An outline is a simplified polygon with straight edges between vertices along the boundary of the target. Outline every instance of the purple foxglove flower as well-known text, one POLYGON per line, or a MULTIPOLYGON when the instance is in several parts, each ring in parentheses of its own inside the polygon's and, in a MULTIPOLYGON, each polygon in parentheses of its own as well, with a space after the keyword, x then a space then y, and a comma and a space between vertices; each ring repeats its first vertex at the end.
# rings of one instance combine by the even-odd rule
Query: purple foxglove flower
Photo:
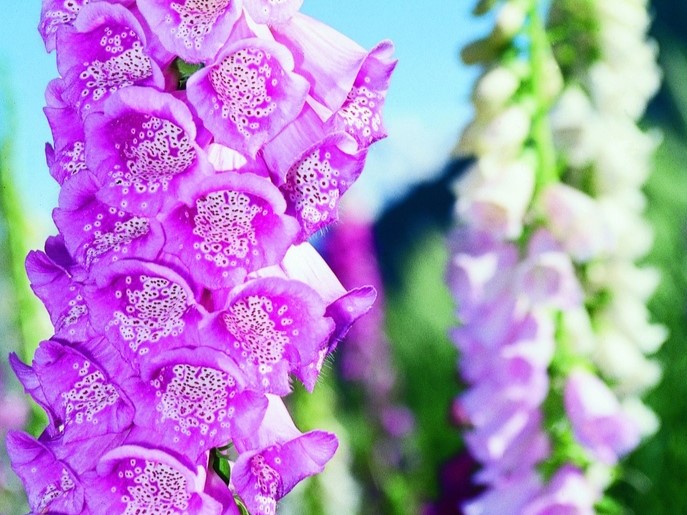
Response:
POLYGON ((264 396, 251 391, 244 391, 245 383, 237 367, 226 355, 205 347, 183 348, 164 353, 148 364, 142 378, 134 378, 124 383, 123 388, 136 406, 145 407, 136 411, 134 422, 136 426, 155 432, 155 446, 170 449, 182 449, 194 461, 202 454, 214 447, 220 447, 232 440, 232 432, 235 427, 242 434, 256 431, 264 416, 268 401, 264 396))
POLYGON ((536 497, 523 508, 522 515, 554 515, 566 513, 578 515, 592 515, 596 513, 594 506, 601 498, 601 492, 585 478, 581 470, 571 465, 566 465, 559 469, 550 481, 536 497))
POLYGON ((183 278, 171 270, 159 265, 133 260, 124 260, 113 264, 95 277, 95 284, 86 285, 84 295, 93 327, 107 338, 134 367, 139 367, 148 354, 183 346, 194 346, 198 344, 197 325, 206 314, 204 308, 196 303, 193 291, 183 278))
POLYGON ((326 316, 331 317, 335 324, 335 329, 331 334, 328 343, 321 353, 321 359, 306 371, 307 376, 315 375, 311 378, 300 377, 307 389, 313 389, 315 377, 319 374, 325 357, 335 349, 337 343, 344 337, 355 322, 369 311, 376 298, 376 292, 372 286, 365 286, 347 291, 329 266, 311 244, 306 242, 290 247, 279 267, 264 268, 258 275, 262 277, 282 277, 303 282, 315 290, 320 297, 327 303, 326 316))
POLYGON ((359 175, 368 145, 384 136, 380 112, 393 66, 388 42, 368 52, 333 31, 317 25, 317 34, 297 34, 315 23, 294 21, 303 0, 181 0, 172 3, 159 0, 44 0, 39 29, 48 49, 56 48, 59 75, 46 92, 46 110, 55 143, 45 149, 49 168, 62 190, 53 217, 61 235, 47 241, 45 251, 30 253, 26 265, 33 289, 46 306, 55 327, 54 338, 41 344, 30 367, 12 356, 12 367, 27 391, 46 410, 50 422, 38 441, 19 434, 8 439, 12 463, 27 487, 33 511, 104 514, 121 512, 239 514, 234 495, 239 492, 254 513, 268 512, 302 478, 320 472, 337 448, 336 437, 319 431, 303 434, 295 428, 280 398, 266 393, 289 394, 292 375, 312 391, 325 359, 356 319, 369 310, 376 293, 370 286, 347 291, 317 254, 289 250, 335 218, 338 199, 359 175), (239 454, 228 479, 208 466, 226 458, 215 451, 231 442, 239 454), (337 85, 333 96, 322 102, 309 95, 311 88, 324 93, 329 85, 337 85), (283 45, 271 34, 285 24, 283 45), (319 204, 313 212, 302 207, 313 200, 319 204), (50 469, 46 475, 29 463, 50 469), (305 57, 300 48, 317 50, 305 57))
POLYGON ((320 355, 334 329, 334 321, 324 316, 326 305, 313 289, 301 282, 273 277, 268 277, 247 282, 232 293, 226 308, 217 314, 209 327, 208 344, 225 352, 234 359, 248 379, 251 389, 284 395, 290 392, 289 373, 294 372, 298 377, 308 370, 309 365, 321 361, 320 355))
POLYGON ((500 420, 496 420, 482 428, 473 430, 466 434, 466 442, 470 445, 470 450, 482 463, 483 467, 474 477, 475 482, 491 486, 502 478, 526 473, 534 468, 536 464, 547 458, 551 452, 551 446, 548 436, 542 428, 542 418, 539 410, 521 406, 512 411, 503 413, 500 420))
MULTIPOLYGON (((36 352, 30 371, 17 363, 17 358, 13 355, 12 360, 15 370, 21 367, 23 371, 18 375, 27 390, 31 392, 35 399, 46 408, 58 434, 63 436, 63 443, 68 443, 110 433, 118 433, 128 428, 133 419, 134 407, 103 365, 112 370, 116 367, 111 364, 99 364, 76 350, 55 341, 44 341, 36 352), (40 392, 36 391, 36 382, 39 386, 40 392)), ((126 377, 118 377, 117 382, 122 381, 126 377)))
POLYGON ((448 268, 447 279, 449 287, 458 303, 457 314, 463 324, 470 324, 475 318, 477 312, 482 310, 484 305, 492 304, 496 296, 501 295, 503 289, 513 274, 513 270, 518 262, 518 250, 515 246, 498 240, 489 233, 464 229, 458 229, 451 237, 451 261, 448 268))
POLYGON ((614 464, 621 457, 632 450, 640 443, 640 430, 632 420, 623 412, 617 399, 605 383, 589 372, 579 369, 572 372, 567 379, 564 392, 565 408, 572 425, 575 437, 583 446, 599 460, 608 464, 614 464))
POLYGON ((546 307, 557 309, 570 309, 582 304, 583 298, 583 293, 570 258, 559 246, 550 233, 544 230, 540 230, 531 236, 528 246, 528 256, 519 266, 516 273, 514 289, 521 299, 525 300, 535 309, 546 307))
POLYGON ((335 114, 335 126, 347 132, 355 138, 360 148, 366 148, 377 141, 386 137, 386 132, 382 120, 382 111, 391 75, 397 63, 391 56, 394 49, 393 44, 388 41, 384 41, 371 50, 362 65, 352 87, 340 109, 335 114))
POLYGON ((192 184, 185 184, 180 192, 180 198, 184 203, 164 217, 163 221, 167 234, 164 252, 178 257, 196 282, 209 288, 230 287, 241 283, 247 273, 279 262, 298 235, 298 225, 294 219, 284 215, 286 207, 283 197, 269 180, 250 173, 223 173, 192 184))
POLYGON ((243 0, 243 5, 245 9, 254 21, 263 24, 273 25, 283 23, 293 16, 301 7, 303 0, 243 0))
POLYGON ((278 134, 284 127, 295 119, 303 107, 309 88, 307 81, 293 72, 294 65, 293 57, 287 48, 275 42, 257 38, 248 38, 230 42, 212 63, 192 75, 187 84, 187 96, 208 129, 212 131, 217 142, 254 157, 263 144, 278 134))
POLYGON ((340 198, 357 179, 362 171, 366 155, 366 151, 357 151, 357 145, 353 139, 345 133, 334 133, 306 151, 288 170, 284 183, 280 188, 287 201, 287 213, 297 218, 301 225, 304 239, 337 220, 337 209, 340 198))
POLYGON ((606 253, 612 247, 613 235, 605 223, 599 207, 592 198, 581 191, 562 183, 556 183, 547 187, 542 193, 542 201, 548 225, 551 231, 561 243, 566 251, 578 262, 585 262, 606 253))
POLYGON ((207 62, 215 56, 227 40, 241 14, 241 0, 180 0, 176 2, 165 0, 138 0, 137 4, 152 31, 158 35, 165 49, 191 63, 207 62))
POLYGON ((211 515, 221 515, 222 507, 218 501, 204 493, 205 479, 205 471, 201 466, 196 469, 182 460, 159 450, 133 445, 125 445, 114 449, 103 456, 97 468, 97 473, 91 473, 85 477, 87 502, 93 513, 201 513, 211 515))
MULTIPOLYGON (((50 52, 55 49, 56 34, 61 27, 65 25, 72 25, 78 14, 84 5, 88 4, 89 0, 43 0, 39 25, 38 29, 45 43, 46 51, 50 52)), ((134 3, 134 0, 107 0, 111 3, 119 3, 127 5, 134 3)), ((100 0, 91 0, 90 1, 95 2, 100 0)))
POLYGON ((169 202, 178 196, 179 183, 197 173, 206 175, 211 173, 210 165, 204 153, 195 142, 197 133, 192 114, 185 104, 171 95, 149 88, 132 86, 124 89, 111 96, 103 105, 103 113, 95 113, 85 120, 86 158, 87 165, 102 185, 98 192, 98 198, 107 204, 132 213, 155 216, 165 202, 169 202))
POLYGON ((164 242, 164 236, 161 224, 153 218, 142 215, 135 215, 116 207, 106 205, 96 199, 96 194, 99 190, 90 172, 86 171, 64 185, 60 197, 60 207, 53 212, 54 221, 64 238, 66 246, 77 263, 87 269, 97 265, 101 267, 129 257, 135 257, 152 260, 159 254, 164 242))
POLYGON ((274 515, 276 511, 276 502, 292 490, 295 485, 305 478, 322 472, 325 465, 335 453, 338 443, 334 434, 321 431, 312 431, 289 441, 271 445, 266 448, 241 454, 232 469, 232 484, 252 515, 274 515))
POLYGON ((84 508, 84 489, 76 474, 67 464, 57 459, 53 452, 47 447, 27 434, 16 432, 10 432, 6 439, 8 453, 11 460, 13 469, 25 485, 27 492, 29 505, 34 513, 58 513, 81 514, 84 508))
POLYGON ((78 109, 82 117, 99 108, 104 100, 117 90, 132 85, 154 86, 162 87, 165 83, 158 65, 144 52, 146 41, 142 27, 133 15, 124 7, 106 2, 97 2, 83 6, 72 27, 64 27, 57 35, 57 59, 58 69, 63 77, 66 85, 63 95, 64 101, 78 109))
POLYGON ((269 402, 265 416, 258 431, 237 436, 234 442, 240 454, 232 470, 232 485, 253 515, 271 515, 275 513, 276 502, 289 492, 298 482, 307 477, 321 472, 325 464, 333 455, 338 445, 336 437, 332 434, 321 431, 313 431, 303 434, 296 428, 283 402, 279 397, 268 395, 269 402))

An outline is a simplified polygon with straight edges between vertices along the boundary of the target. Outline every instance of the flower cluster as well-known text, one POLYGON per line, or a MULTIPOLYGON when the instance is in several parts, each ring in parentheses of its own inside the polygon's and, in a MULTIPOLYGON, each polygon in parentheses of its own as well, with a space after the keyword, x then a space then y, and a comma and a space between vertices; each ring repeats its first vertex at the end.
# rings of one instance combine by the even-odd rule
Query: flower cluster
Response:
POLYGON ((494 32, 464 49, 464 60, 484 63, 485 71, 475 85, 476 120, 466 129, 457 149, 477 159, 458 184, 456 208, 461 224, 452 237, 448 282, 455 296, 460 326, 451 333, 461 353, 460 372, 468 388, 456 401, 454 412, 466 429, 466 448, 483 466, 473 479, 487 490, 462 508, 470 515, 494 513, 531 515, 554 512, 593 513, 612 477, 612 467, 656 428, 655 416, 636 397, 659 379, 659 368, 642 354, 655 351, 666 336, 663 327, 651 324, 645 304, 657 282, 656 272, 632 264, 651 247, 650 231, 640 215, 645 201, 639 189, 649 172, 648 161, 655 142, 635 126, 658 82, 653 47, 644 41, 648 22, 645 5, 635 2, 590 2, 591 10, 580 9, 577 1, 553 0, 550 16, 558 35, 583 28, 598 44, 591 52, 575 54, 551 50, 537 1, 479 2, 477 13, 498 7, 494 32), (646 70, 649 81, 632 82, 626 97, 614 86, 646 70), (572 25, 568 15, 585 18, 572 25), (579 60, 572 64, 564 60, 570 55, 579 60))
POLYGON ((371 286, 347 291, 306 239, 336 219, 338 201, 362 171, 368 147, 385 135, 380 114, 393 67, 392 44, 384 41, 369 52, 327 26, 298 12, 303 0, 136 0, 44 0, 39 29, 49 51, 56 49, 60 77, 49 84, 45 111, 55 139, 47 148, 48 166, 62 190, 53 217, 60 235, 48 239, 44 252, 30 252, 26 265, 34 292, 45 304, 54 326, 54 337, 41 343, 30 367, 12 355, 11 364, 26 389, 49 416, 48 426, 38 439, 22 433, 8 434, 7 445, 14 469, 24 483, 32 510, 37 513, 238 513, 239 506, 254 514, 274 514, 277 502, 303 478, 321 471, 338 447, 335 435, 321 431, 299 432, 280 398, 290 393, 292 375, 312 391, 326 356, 375 298, 371 286))
POLYGON ((660 73, 656 62, 657 48, 645 38, 650 22, 645 2, 596 2, 594 14, 598 24, 598 56, 584 74, 578 73, 569 79, 572 85, 563 92, 553 113, 552 124, 558 145, 568 164, 567 184, 552 185, 544 195, 543 208, 552 230, 575 261, 584 266, 583 281, 592 305, 589 318, 580 313, 566 324, 577 328, 577 350, 592 360, 607 379, 614 384, 614 392, 635 415, 644 434, 651 434, 657 427, 655 416, 643 406, 638 397, 660 380, 660 365, 645 356, 655 352, 667 337, 665 327, 651 323, 646 303, 659 283, 659 274, 654 268, 635 265, 651 249, 653 234, 650 225, 642 216, 646 201, 641 189, 651 170, 651 161, 658 139, 655 134, 644 132, 636 125, 660 82, 660 73))

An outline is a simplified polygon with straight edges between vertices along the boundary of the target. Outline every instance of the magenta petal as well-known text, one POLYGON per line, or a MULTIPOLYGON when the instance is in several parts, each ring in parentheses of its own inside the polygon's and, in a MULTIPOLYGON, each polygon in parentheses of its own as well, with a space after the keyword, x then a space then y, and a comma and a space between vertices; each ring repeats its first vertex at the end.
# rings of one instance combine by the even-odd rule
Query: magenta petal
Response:
POLYGON ((282 23, 286 21, 294 15, 300 8, 304 0, 281 0, 277 1, 271 0, 243 0, 244 8, 257 23, 272 25, 282 23))
POLYGON ((104 1, 84 5, 72 27, 61 29, 57 37, 57 65, 67 85, 62 97, 84 116, 100 107, 103 101, 114 91, 135 84, 162 87, 165 83, 158 65, 144 52, 146 42, 142 27, 128 9, 104 1))
POLYGON ((26 260, 26 268, 32 289, 36 295, 45 305, 55 329, 55 337, 61 338, 71 342, 77 342, 86 340, 91 331, 87 314, 88 310, 82 295, 82 285, 75 281, 69 273, 46 254, 42 252, 34 251, 29 253, 26 260))
POLYGON ((267 394, 262 397, 268 402, 262 419, 258 421, 258 427, 253 429, 237 427, 234 432, 233 443, 238 453, 245 453, 262 449, 275 444, 280 444, 298 437, 302 434, 295 425, 281 397, 271 394, 267 394))
POLYGON ((33 513, 52 513, 81 514, 84 506, 84 489, 71 469, 64 463, 58 460, 50 450, 32 437, 24 433, 10 432, 6 437, 7 449, 13 469, 23 482, 27 492, 29 504, 33 513))
POLYGON ((600 379, 589 372, 580 369, 572 371, 567 380, 564 392, 565 410, 570 419, 576 440, 602 462, 609 464, 615 464, 619 458, 631 451, 640 443, 640 431, 636 424, 622 411, 620 403, 608 386, 600 379))
POLYGON ((133 86, 113 94, 103 105, 104 112, 91 115, 85 121, 87 164, 102 185, 97 197, 108 204, 136 214, 157 215, 166 199, 175 197, 179 182, 194 173, 211 173, 211 168, 203 152, 195 142, 196 128, 191 112, 185 104, 170 94, 160 92, 154 89, 133 86))
MULTIPOLYGON (((46 51, 50 52, 55 49, 57 31, 63 26, 68 25, 72 25, 82 7, 90 1, 88 0, 43 0, 42 5, 40 21, 38 29, 45 43, 46 51)), ((132 4, 134 0, 108 0, 112 3, 132 4)), ((94 2, 99 0, 90 0, 94 2)))
MULTIPOLYGON (((320 119, 317 113, 307 102, 303 109, 296 119, 288 125, 274 138, 263 146, 261 154, 269 170, 273 181, 279 187, 285 182, 287 173, 292 166, 309 150, 323 140, 324 135, 331 132, 328 125, 320 119)), ((354 151, 352 144, 350 151, 354 151)))
POLYGON ((195 185, 184 186, 181 199, 187 203, 166 216, 163 222, 168 239, 163 251, 179 258, 195 281, 209 288, 230 287, 240 283, 247 273, 279 262, 298 235, 298 223, 292 218, 284 215, 285 203, 281 194, 267 179, 248 173, 239 174, 228 172, 213 176, 195 185))
POLYGON ((51 409, 42 387, 40 381, 33 368, 23 363, 15 353, 9 354, 9 363, 12 370, 23 387, 26 393, 30 395, 36 403, 40 405, 45 411, 49 418, 48 431, 52 432, 56 424, 57 418, 51 409))
POLYGON ((138 367, 141 360, 154 350, 153 355, 162 350, 185 346, 195 346, 198 341, 196 332, 198 324, 204 315, 204 310, 196 304, 193 292, 184 279, 170 269, 158 265, 132 260, 125 260, 113 264, 99 273, 94 284, 86 286, 84 293, 92 324, 100 332, 104 334, 128 361, 138 367))
POLYGON ((71 107, 45 107, 44 112, 50 125, 54 141, 54 147, 47 156, 51 174, 60 185, 73 176, 86 169, 84 133, 82 123, 78 113, 71 107))
POLYGON ((114 207, 107 206, 95 198, 97 187, 93 181, 90 173, 86 172, 63 187, 60 198, 63 208, 56 209, 52 214, 56 225, 64 237, 67 248, 74 257, 77 263, 88 269, 94 266, 104 266, 124 258, 133 257, 152 260, 157 256, 163 245, 164 237, 161 225, 157 220, 142 216, 133 215, 114 207))
POLYGON ((275 39, 287 47, 294 54, 296 72, 307 79, 311 86, 310 93, 317 101, 324 105, 332 112, 337 111, 344 103, 367 56, 368 52, 356 43, 327 25, 298 12, 285 23, 277 25, 272 28, 275 39))
POLYGON ((239 371, 225 354, 203 347, 193 349, 183 348, 166 354, 165 358, 156 360, 154 370, 146 371, 146 380, 137 379, 127 382, 124 386, 135 405, 147 407, 136 412, 135 425, 157 432, 159 438, 155 444, 170 449, 182 449, 194 461, 203 453, 214 447, 223 446, 232 439, 231 433, 236 417, 244 417, 262 419, 267 402, 247 403, 240 392, 242 381, 227 371, 239 371), (258 413, 252 417, 251 412, 257 409, 258 413))
POLYGON ((293 58, 286 48, 276 42, 255 38, 237 40, 222 50, 215 62, 192 75, 187 84, 188 97, 206 126, 214 135, 217 142, 254 157, 262 145, 271 139, 298 115, 303 107, 309 87, 306 80, 293 73, 293 58))
POLYGON ((227 40, 235 23, 241 15, 241 0, 181 0, 177 3, 166 0, 138 0, 138 6, 154 33, 158 35, 161 42, 168 51, 191 63, 206 62, 214 57, 227 40))
POLYGON ((364 286, 349 291, 344 295, 332 303, 327 308, 326 315, 331 317, 336 322, 336 329, 331 338, 330 349, 334 350, 334 345, 345 337, 351 327, 359 318, 367 313, 372 307, 377 297, 377 291, 371 286, 364 286))
POLYGON ((97 468, 98 475, 94 474, 87 481, 87 503, 98 513, 124 513, 175 514, 194 513, 212 515, 221 515, 221 505, 203 492, 205 480, 205 475, 200 471, 195 471, 174 457, 160 450, 131 445, 125 445, 114 449, 103 456, 97 468))
POLYGON ((290 390, 288 374, 320 359, 320 353, 333 329, 333 321, 324 315, 325 304, 315 291, 303 283, 272 277, 249 281, 232 293, 227 309, 218 314, 210 326, 209 343, 232 357, 246 375, 253 388, 270 393, 287 394, 290 390))
POLYGON ((320 473, 334 454, 338 446, 337 438, 332 434, 321 431, 313 431, 282 444, 276 444, 256 452, 249 452, 240 455, 232 470, 232 484, 252 515, 273 515, 276 511, 276 502, 291 491, 296 484, 307 477, 320 473))
POLYGON ((381 43, 371 51, 363 64, 354 84, 341 108, 336 112, 335 121, 336 127, 349 133, 355 138, 361 148, 366 148, 375 142, 386 137, 382 119, 382 111, 391 75, 397 63, 391 56, 394 50, 392 43, 386 41, 381 43))
POLYGON ((95 362, 73 349, 54 341, 44 341, 38 349, 34 358, 33 369, 41 384, 51 410, 55 414, 61 429, 64 433, 64 442, 83 440, 110 433, 119 433, 128 427, 132 422, 134 410, 128 399, 124 396, 119 386, 113 382, 101 365, 95 362))
POLYGON ((303 233, 306 238, 336 220, 338 215, 337 207, 340 198, 356 180, 363 169, 366 153, 356 151, 357 143, 346 133, 337 133, 329 136, 305 153, 288 171, 285 182, 280 188, 286 197, 288 207, 286 213, 295 217, 300 222, 303 233))
POLYGON ((371 285, 351 290, 327 306, 325 315, 334 321, 335 328, 328 340, 322 347, 316 359, 299 367, 293 374, 303 383, 307 390, 312 392, 319 377, 325 358, 335 350, 339 342, 343 340, 355 322, 362 316, 368 313, 375 301, 377 294, 371 285))

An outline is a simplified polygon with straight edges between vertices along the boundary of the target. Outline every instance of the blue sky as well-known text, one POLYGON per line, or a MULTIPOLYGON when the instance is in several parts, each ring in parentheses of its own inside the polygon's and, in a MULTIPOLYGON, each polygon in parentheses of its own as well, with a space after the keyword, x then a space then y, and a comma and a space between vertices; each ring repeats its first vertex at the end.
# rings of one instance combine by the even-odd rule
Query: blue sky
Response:
MULTIPOLYGON (((401 4, 396 0, 305 0, 302 11, 329 24, 368 48, 384 38, 394 40, 399 61, 389 94, 385 113, 390 137, 373 148, 368 162, 367 177, 363 187, 372 204, 379 205, 384 198, 403 191, 403 185, 440 167, 469 115, 468 94, 475 71, 461 65, 458 59, 459 47, 484 30, 483 23, 477 23, 469 17, 469 9, 474 2, 463 0, 428 0, 401 4)), ((58 189, 50 177, 44 159, 44 146, 51 136, 42 112, 44 89, 49 80, 57 75, 54 54, 46 54, 36 29, 40 10, 40 0, 11 0, 3 11, 6 17, 0 36, 0 90, 9 92, 9 98, 0 93, 0 134, 12 133, 14 171, 22 200, 41 237, 53 231, 49 213, 56 204, 58 189)))

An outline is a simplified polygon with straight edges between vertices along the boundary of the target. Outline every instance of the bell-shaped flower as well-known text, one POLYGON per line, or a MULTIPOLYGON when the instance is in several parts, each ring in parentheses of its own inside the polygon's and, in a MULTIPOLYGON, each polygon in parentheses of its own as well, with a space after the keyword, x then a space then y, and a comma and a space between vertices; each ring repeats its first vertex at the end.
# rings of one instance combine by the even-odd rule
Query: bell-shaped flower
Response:
POLYGON ((159 92, 153 88, 130 87, 113 94, 103 105, 103 113, 95 113, 85 121, 86 161, 89 168, 98 179, 101 186, 98 192, 98 198, 109 205, 135 214, 156 215, 164 203, 176 197, 180 181, 197 173, 211 174, 211 168, 204 153, 196 143, 196 127, 190 110, 182 101, 169 94, 159 92))
POLYGON ((152 260, 157 257, 164 243, 164 236, 161 224, 155 219, 145 215, 135 215, 116 207, 106 205, 97 199, 98 187, 91 173, 85 170, 63 187, 60 196, 60 207, 54 210, 53 218, 64 239, 66 247, 77 263, 87 270, 94 266, 101 267, 134 256, 143 259, 152 260))
POLYGON ((536 497, 523 508, 522 515, 550 515, 568 513, 578 515, 595 515, 595 504, 601 500, 601 493, 585 476, 582 471, 571 465, 565 465, 554 474, 550 481, 536 497))
POLYGON ((135 445, 123 445, 108 452, 101 459, 96 471, 83 478, 86 485, 87 503, 92 512, 97 514, 118 513, 200 513, 210 515, 220 515, 222 511, 221 503, 204 493, 206 473, 202 467, 195 468, 176 457, 154 448, 135 445))
POLYGON ((88 310, 83 295, 83 284, 74 277, 74 272, 78 272, 65 247, 62 238, 52 237, 46 244, 46 252, 33 251, 28 254, 26 261, 27 274, 33 291, 45 306, 55 330, 55 336, 72 343, 84 341, 93 335, 88 316, 88 310))
POLYGON ((568 377, 565 385, 564 398, 565 409, 572 426, 576 440, 597 459, 605 463, 614 464, 621 457, 633 449, 638 445, 640 437, 639 429, 623 411, 616 397, 606 385, 598 377, 584 370, 576 369, 568 377))
POLYGON ((278 263, 298 235, 298 225, 292 217, 284 215, 286 205, 281 194, 267 179, 251 173, 237 173, 227 172, 212 176, 202 181, 186 184, 181 190, 179 200, 184 203, 164 216, 163 221, 167 235, 164 251, 180 260, 196 282, 210 288, 231 287, 241 283, 248 272, 278 263))
POLYGON ((370 310, 376 298, 376 290, 371 286, 367 286, 346 290, 325 260, 310 243, 305 242, 289 248, 278 268, 267 269, 262 271, 260 276, 266 277, 275 276, 300 281, 313 288, 327 305, 325 315, 333 320, 335 324, 335 328, 326 344, 320 352, 320 359, 299 376, 308 390, 312 390, 323 364, 324 358, 334 350, 338 342, 344 338, 353 324, 370 310))
POLYGON ((604 223, 598 206, 592 198, 581 191, 561 183, 555 183, 548 186, 542 193, 541 201, 548 227, 566 251, 578 262, 585 262, 605 254, 612 248, 613 234, 610 229, 604 223))
POLYGON ((504 161, 500 157, 488 156, 482 158, 469 168, 456 185, 457 200, 456 209, 460 218, 473 229, 488 232, 498 238, 509 239, 517 238, 522 232, 524 215, 530 203, 534 190, 534 168, 524 159, 517 161, 504 161))
POLYGON ((79 114, 74 107, 65 104, 61 99, 65 85, 63 80, 55 79, 49 84, 46 96, 48 105, 43 109, 49 124, 55 145, 46 144, 46 160, 53 178, 61 185, 73 176, 87 169, 85 158, 85 142, 84 129, 79 114))
POLYGON ((25 433, 11 432, 7 436, 6 441, 8 454, 15 472, 19 477, 26 488, 29 505, 33 513, 61 513, 80 514, 84 512, 85 492, 78 475, 65 463, 57 458, 49 448, 25 433))
POLYGON ((111 342, 134 368, 139 368, 141 363, 152 350, 153 355, 163 350, 184 346, 193 346, 198 344, 197 325, 206 314, 204 309, 195 301, 194 293, 190 286, 180 275, 165 267, 132 259, 117 262, 105 269, 94 278, 95 282, 86 286, 84 293, 92 325, 111 342))
POLYGON ((43 405, 50 416, 55 434, 64 434, 63 439, 65 443, 86 439, 105 434, 122 432, 131 424, 134 412, 133 406, 118 384, 126 377, 113 377, 108 370, 128 371, 112 363, 100 364, 74 349, 55 341, 44 341, 37 350, 31 367, 21 364, 14 355, 10 360, 18 375, 29 391, 39 384, 40 392, 31 392, 37 402, 43 405))
POLYGON ((73 26, 60 30, 57 36, 57 65, 66 85, 63 95, 64 100, 78 110, 82 117, 101 108, 103 101, 115 91, 128 86, 135 85, 163 87, 164 79, 158 66, 145 52, 146 39, 141 25, 130 11, 124 7, 106 2, 95 2, 83 6, 73 26))
POLYGON ((262 146, 276 135, 288 124, 296 118, 303 107, 309 88, 307 81, 293 72, 294 59, 288 49, 276 42, 258 38, 247 38, 231 42, 225 46, 214 61, 192 75, 187 84, 188 97, 206 126, 213 134, 217 142, 254 157, 262 146))
POLYGON ((539 230, 530 237, 527 257, 518 265, 512 287, 518 298, 521 309, 557 309, 564 310, 573 308, 582 304, 583 300, 583 292, 570 258, 560 247, 552 235, 545 230, 539 230))
POLYGON ((207 347, 183 348, 159 354, 144 365, 141 377, 135 377, 123 383, 122 387, 128 394, 137 409, 134 420, 136 426, 156 433, 156 446, 169 449, 184 449, 185 454, 194 461, 201 455, 214 447, 220 447, 231 441, 233 428, 237 426, 242 433, 256 431, 264 416, 268 401, 262 395, 249 391, 244 391, 244 381, 237 367, 226 355, 207 347))
POLYGON ((350 91, 340 109, 336 111, 334 118, 335 127, 347 132, 357 140, 360 149, 365 149, 374 143, 386 137, 386 132, 382 119, 382 111, 391 75, 397 62, 392 56, 394 49, 393 44, 388 41, 384 41, 371 50, 361 67, 350 91))
MULTIPOLYGON (((44 0, 42 2, 40 21, 38 29, 45 43, 46 51, 50 52, 55 49, 56 41, 56 34, 61 27, 74 25, 73 24, 83 6, 89 3, 89 0, 44 0)), ((133 4, 135 0, 107 0, 111 3, 120 3, 126 5, 133 4)), ((90 0, 92 2, 96 2, 100 0, 90 0)))
POLYGON ((459 228, 450 236, 449 243, 452 258, 448 267, 447 277, 448 285, 457 303, 457 315, 463 324, 468 324, 474 319, 475 313, 501 295, 509 283, 518 260, 518 249, 514 245, 504 242, 487 232, 472 230, 468 228, 459 228))
POLYGON ((251 388, 261 391, 283 395, 290 392, 289 373, 299 374, 307 370, 309 365, 320 361, 320 354, 334 328, 334 322, 325 315, 325 303, 313 289, 298 281, 281 279, 276 276, 250 280, 232 292, 226 308, 216 314, 209 326, 208 344, 225 352, 234 359, 247 378, 251 388))
POLYGON ((313 431, 303 434, 295 427, 281 399, 270 395, 267 412, 259 430, 235 441, 236 447, 240 454, 232 469, 231 484, 252 515, 274 515, 276 508, 276 502, 289 492, 299 482, 307 477, 322 472, 326 463, 331 459, 338 446, 338 442, 334 434, 321 431, 313 431))
POLYGON ((152 31, 156 33, 166 50, 190 63, 209 62, 222 47, 231 33, 234 26, 241 14, 241 0, 182 0, 178 2, 169 2, 165 0, 138 0, 137 4, 152 31))
POLYGON ((364 167, 365 151, 359 152, 355 140, 346 133, 334 133, 307 150, 289 168, 284 181, 280 188, 287 201, 287 213, 293 216, 300 222, 302 230, 302 238, 306 239, 317 231, 337 220, 339 199, 358 178, 364 167))

